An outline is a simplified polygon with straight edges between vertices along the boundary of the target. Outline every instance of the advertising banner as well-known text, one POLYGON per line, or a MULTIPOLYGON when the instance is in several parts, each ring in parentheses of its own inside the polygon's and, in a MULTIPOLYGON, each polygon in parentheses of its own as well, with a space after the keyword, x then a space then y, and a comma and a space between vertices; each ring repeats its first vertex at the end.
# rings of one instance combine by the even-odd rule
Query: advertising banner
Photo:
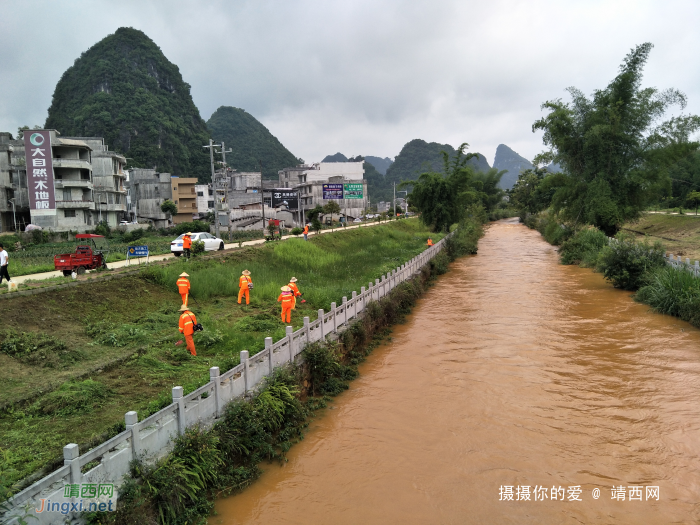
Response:
POLYGON ((31 213, 36 215, 49 214, 55 214, 56 209, 54 187, 54 177, 52 161, 52 152, 50 140, 50 132, 46 130, 25 130, 24 134, 28 192, 31 213))
POLYGON ((345 183, 344 186, 344 199, 363 199, 363 183, 345 183))
POLYGON ((323 199, 343 199, 343 184, 323 184, 322 187, 323 195, 323 199))
POLYGON ((299 208, 298 199, 298 193, 288 188, 276 188, 271 190, 271 204, 273 208, 276 208, 283 205, 291 210, 295 210, 299 208))

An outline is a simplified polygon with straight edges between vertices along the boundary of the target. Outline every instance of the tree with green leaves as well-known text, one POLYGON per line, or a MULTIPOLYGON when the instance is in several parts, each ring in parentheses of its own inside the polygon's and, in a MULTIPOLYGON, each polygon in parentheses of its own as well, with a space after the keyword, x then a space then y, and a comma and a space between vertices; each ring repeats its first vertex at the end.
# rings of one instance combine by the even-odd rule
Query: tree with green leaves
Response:
POLYGON ((329 202, 323 206, 323 213, 325 214, 329 214, 331 215, 340 213, 341 209, 338 203, 334 201, 329 202))
POLYGON ((178 207, 171 199, 167 199, 163 201, 160 207, 162 212, 168 214, 170 217, 171 222, 173 217, 178 213, 178 207))
POLYGON ((572 223, 586 223, 594 225, 609 235, 614 235, 623 223, 636 218, 649 202, 658 196, 667 183, 667 168, 695 147, 688 137, 700 127, 700 117, 692 115, 675 117, 660 123, 667 110, 675 105, 685 108, 686 96, 676 89, 641 88, 643 69, 653 45, 646 43, 636 47, 625 57, 617 77, 604 89, 596 90, 590 99, 574 87, 567 89, 573 100, 568 104, 559 99, 543 103, 543 109, 549 110, 549 114, 533 124, 533 131, 544 131, 543 141, 550 149, 535 158, 534 164, 540 165, 555 161, 564 168, 565 173, 553 195, 552 204, 555 212, 561 212, 561 218, 572 223))
POLYGON ((413 185, 413 190, 410 196, 410 203, 421 213, 421 221, 432 228, 436 232, 448 230, 451 225, 459 222, 465 214, 467 206, 481 201, 487 194, 483 192, 485 186, 484 181, 477 179, 474 168, 468 164, 469 160, 477 156, 477 153, 463 153, 469 144, 463 143, 457 150, 453 158, 446 152, 442 152, 444 173, 428 172, 423 174, 415 181, 405 181, 400 186, 413 185))
POLYGON ((696 191, 691 191, 687 196, 685 201, 687 206, 695 209, 695 214, 698 215, 698 208, 700 205, 700 192, 696 191))

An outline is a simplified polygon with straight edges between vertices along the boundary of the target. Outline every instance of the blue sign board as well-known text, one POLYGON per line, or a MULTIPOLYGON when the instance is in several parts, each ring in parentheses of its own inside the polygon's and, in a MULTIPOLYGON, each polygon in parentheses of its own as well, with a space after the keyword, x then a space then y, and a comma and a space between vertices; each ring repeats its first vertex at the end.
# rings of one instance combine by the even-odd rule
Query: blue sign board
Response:
POLYGON ((129 246, 127 252, 129 257, 148 257, 149 253, 148 246, 129 246))
POLYGON ((344 184, 323 184, 322 187, 323 195, 323 199, 343 199, 344 184))

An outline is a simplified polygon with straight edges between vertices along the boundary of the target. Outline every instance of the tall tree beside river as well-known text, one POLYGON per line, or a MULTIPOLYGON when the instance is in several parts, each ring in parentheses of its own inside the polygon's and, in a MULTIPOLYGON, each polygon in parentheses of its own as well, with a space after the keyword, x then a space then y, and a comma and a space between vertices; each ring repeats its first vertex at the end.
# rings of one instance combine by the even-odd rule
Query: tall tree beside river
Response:
POLYGON ((674 117, 664 122, 659 122, 671 106, 686 107, 686 95, 675 89, 660 90, 641 87, 643 68, 653 47, 649 42, 636 47, 625 57, 617 77, 604 89, 595 91, 592 98, 588 98, 579 90, 572 87, 567 90, 573 99, 569 104, 559 99, 545 102, 542 107, 550 113, 533 124, 533 131, 544 130, 543 142, 551 149, 535 157, 535 163, 539 165, 553 161, 561 164, 565 172, 551 202, 555 211, 560 212, 563 220, 593 224, 609 235, 616 233, 622 223, 638 217, 641 210, 668 186, 668 168, 682 157, 697 149, 698 144, 689 141, 690 135, 700 128, 700 117, 693 115, 674 117))

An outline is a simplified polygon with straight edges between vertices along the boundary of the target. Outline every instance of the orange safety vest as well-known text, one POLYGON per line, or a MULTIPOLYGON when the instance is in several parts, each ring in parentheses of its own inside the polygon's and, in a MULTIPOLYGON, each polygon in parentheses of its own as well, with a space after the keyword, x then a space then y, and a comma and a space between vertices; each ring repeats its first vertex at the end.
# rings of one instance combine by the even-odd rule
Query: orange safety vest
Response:
POLYGON ((186 235, 183 238, 183 249, 191 249, 192 244, 191 237, 186 235))
POLYGON ((303 234, 308 234, 309 230, 309 226, 307 224, 304 229, 303 234))
POLYGON ((301 294, 297 286, 296 287, 296 283, 291 283, 291 281, 288 285, 292 290, 293 295, 298 296, 302 295, 301 294))
POLYGON ((185 294, 189 292, 190 288, 190 283, 188 279, 184 277, 180 277, 177 281, 177 284, 179 291, 180 294, 185 294))
POLYGON ((196 318, 193 313, 188 310, 183 312, 179 320, 179 331, 186 336, 194 334, 194 324, 196 324, 196 318))
POLYGON ((247 289, 249 288, 248 283, 252 283, 252 279, 248 276, 242 275, 239 279, 239 288, 243 288, 247 289))
POLYGON ((282 302, 282 306, 285 307, 290 307, 293 305, 294 301, 294 294, 291 292, 282 292, 278 298, 278 302, 282 302))
POLYGON ((433 246, 433 243, 431 239, 428 239, 427 244, 429 246, 433 246))

